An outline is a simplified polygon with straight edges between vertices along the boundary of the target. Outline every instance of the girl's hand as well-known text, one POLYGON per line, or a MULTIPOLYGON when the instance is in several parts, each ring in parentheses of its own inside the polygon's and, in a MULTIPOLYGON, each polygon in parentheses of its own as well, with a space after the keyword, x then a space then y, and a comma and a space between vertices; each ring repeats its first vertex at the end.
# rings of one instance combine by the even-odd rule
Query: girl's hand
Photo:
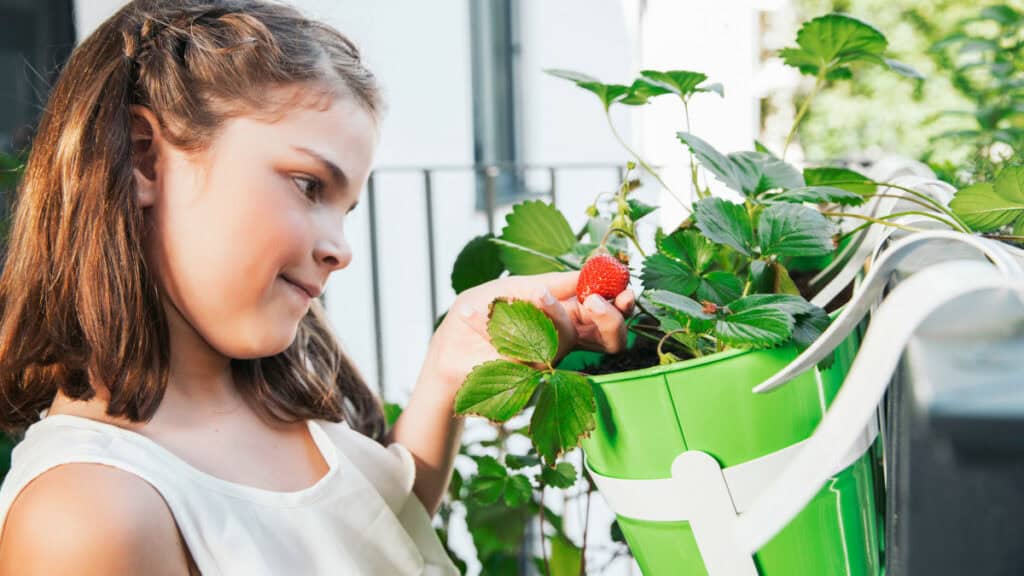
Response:
POLYGON ((632 314, 635 301, 635 294, 629 288, 618 295, 612 304, 597 295, 591 295, 581 306, 576 297, 575 292, 579 271, 500 278, 470 289, 460 294, 432 338, 425 367, 434 370, 436 375, 442 378, 453 396, 474 367, 486 361, 503 358, 492 345, 487 331, 488 307, 493 300, 500 297, 530 301, 547 314, 552 320, 558 333, 559 348, 554 365, 570 351, 577 348, 612 353, 624 351, 626 343, 625 318, 632 314))

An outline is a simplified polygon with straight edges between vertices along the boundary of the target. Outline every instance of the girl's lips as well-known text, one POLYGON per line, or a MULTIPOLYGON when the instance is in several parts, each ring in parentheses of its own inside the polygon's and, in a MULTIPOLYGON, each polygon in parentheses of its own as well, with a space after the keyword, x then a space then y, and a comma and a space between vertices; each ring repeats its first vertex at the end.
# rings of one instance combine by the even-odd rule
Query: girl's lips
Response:
POLYGON ((298 293, 307 299, 313 299, 315 296, 310 293, 307 289, 295 282, 288 278, 284 276, 280 276, 281 279, 298 293))

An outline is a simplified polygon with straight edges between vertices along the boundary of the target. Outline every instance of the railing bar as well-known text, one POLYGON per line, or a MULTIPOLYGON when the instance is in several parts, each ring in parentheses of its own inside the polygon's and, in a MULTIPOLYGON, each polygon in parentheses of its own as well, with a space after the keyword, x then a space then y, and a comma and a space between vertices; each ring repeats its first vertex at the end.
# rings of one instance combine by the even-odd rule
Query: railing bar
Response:
POLYGON ((372 285, 375 349, 375 355, 378 391, 381 398, 386 398, 385 391, 384 357, 383 344, 382 300, 380 296, 379 257, 377 230, 375 178, 372 173, 367 180, 367 194, 369 229, 370 254, 371 266, 371 287, 372 285))
POLYGON ((430 302, 430 311, 431 327, 437 322, 437 295, 435 249, 432 178, 432 173, 430 169, 423 170, 426 211, 427 237, 427 243, 430 289, 429 288, 430 302))
POLYGON ((549 174, 549 183, 551 203, 553 207, 557 205, 557 188, 556 184, 557 178, 557 168, 553 166, 548 168, 549 174))
POLYGON ((496 191, 496 180, 499 173, 499 168, 494 165, 485 168, 485 193, 487 225, 488 232, 493 235, 495 232, 496 191))

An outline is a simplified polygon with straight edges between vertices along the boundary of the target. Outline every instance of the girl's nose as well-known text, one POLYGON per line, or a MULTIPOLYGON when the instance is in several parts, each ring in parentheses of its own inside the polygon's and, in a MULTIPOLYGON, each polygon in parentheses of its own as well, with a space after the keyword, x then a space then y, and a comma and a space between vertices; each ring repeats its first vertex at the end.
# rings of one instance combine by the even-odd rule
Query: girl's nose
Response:
POLYGON ((316 261, 326 267, 331 271, 339 270, 346 267, 351 263, 352 257, 352 252, 351 248, 343 235, 339 233, 329 237, 322 237, 317 243, 314 249, 314 257, 316 261))

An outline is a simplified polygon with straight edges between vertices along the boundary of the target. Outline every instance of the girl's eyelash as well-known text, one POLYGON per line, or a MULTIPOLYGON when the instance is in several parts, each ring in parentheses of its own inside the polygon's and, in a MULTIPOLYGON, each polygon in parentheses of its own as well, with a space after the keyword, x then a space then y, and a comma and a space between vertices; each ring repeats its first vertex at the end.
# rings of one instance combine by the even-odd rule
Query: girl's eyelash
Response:
POLYGON ((311 200, 315 200, 319 198, 322 188, 322 184, 320 180, 316 178, 305 176, 295 176, 291 179, 297 183, 300 190, 311 200), (305 187, 301 184, 302 182, 307 183, 309 187, 305 187))

